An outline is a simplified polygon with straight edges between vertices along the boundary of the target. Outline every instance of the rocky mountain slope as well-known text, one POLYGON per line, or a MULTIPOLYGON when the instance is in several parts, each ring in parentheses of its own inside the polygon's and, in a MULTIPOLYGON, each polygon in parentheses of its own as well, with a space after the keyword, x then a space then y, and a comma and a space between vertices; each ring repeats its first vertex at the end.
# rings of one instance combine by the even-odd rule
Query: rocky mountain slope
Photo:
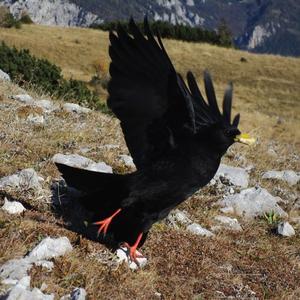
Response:
POLYGON ((297 56, 300 55, 300 24, 299 20, 300 8, 299 1, 295 0, 280 1, 264 0, 151 0, 142 1, 138 0, 130 1, 96 0, 56 0, 52 1, 46 0, 39 1, 33 0, 0 0, 4 4, 10 7, 12 12, 16 15, 25 10, 29 13, 36 23, 69 26, 88 26, 95 22, 118 20, 126 20, 131 16, 141 20, 146 12, 149 17, 155 20, 161 20, 173 23, 181 23, 193 26, 201 26, 213 30, 217 29, 221 21, 225 20, 232 32, 236 42, 237 47, 255 52, 297 56))
POLYGON ((86 27, 94 23, 103 21, 95 14, 69 1, 65 0, 56 0, 52 1, 46 0, 28 0, 24 1, 6 0, 1 0, 0 3, 1 4, 9 7, 12 14, 18 18, 25 12, 29 14, 31 18, 35 23, 47 25, 72 26, 79 26, 86 27))
MULTIPOLYGON (((76 193, 66 187, 52 161, 59 160, 78 167, 109 172, 113 170, 120 173, 134 171, 134 166, 130 161, 118 122, 114 117, 54 100, 33 90, 27 91, 10 82, 8 76, 1 72, 0 85, 0 293, 0 298, 17 299, 78 299, 189 299, 202 298, 263 299, 267 294, 270 299, 299 299, 300 257, 299 251, 300 233, 299 173, 299 152, 293 142, 295 133, 289 132, 287 123, 277 122, 275 117, 255 118, 256 128, 269 128, 270 132, 254 129, 258 142, 252 149, 237 144, 228 152, 217 174, 207 187, 199 191, 172 213, 165 221, 155 225, 141 251, 149 260, 142 270, 133 271, 121 262, 120 253, 113 253, 99 242, 90 214, 84 210, 76 200, 76 193), (280 172, 265 172, 272 168, 280 172)), ((251 116, 242 115, 244 122, 252 119, 256 112, 250 112, 251 116)))
MULTIPOLYGON (((104 299, 300 299, 300 261, 300 218, 299 175, 300 165, 299 140, 300 106, 299 99, 300 87, 297 80, 300 76, 300 60, 296 58, 252 54, 205 44, 166 40, 164 44, 177 70, 183 74, 192 69, 203 90, 203 69, 209 69, 214 79, 217 97, 221 100, 228 81, 232 80, 234 84, 233 113, 241 112, 241 130, 257 137, 257 142, 252 148, 236 143, 227 153, 217 174, 210 184, 193 195, 166 219, 153 227, 145 244, 140 251, 148 260, 142 270, 132 271, 126 262, 126 253, 120 248, 116 253, 105 247, 97 237, 97 228, 91 224, 94 218, 77 203, 75 192, 67 188, 53 162, 58 160, 79 167, 109 172, 114 171, 119 173, 132 172, 134 168, 117 119, 110 115, 84 108, 44 94, 28 85, 21 87, 9 80, 9 75, 0 71, 0 298, 17 299, 104 299)), ((10 45, 29 48, 31 52, 62 67, 64 73, 72 77, 89 80, 95 71, 94 65, 101 65, 100 75, 106 75, 110 61, 108 55, 108 33, 84 28, 71 28, 25 25, 20 29, 0 29, 0 37, 10 45)))

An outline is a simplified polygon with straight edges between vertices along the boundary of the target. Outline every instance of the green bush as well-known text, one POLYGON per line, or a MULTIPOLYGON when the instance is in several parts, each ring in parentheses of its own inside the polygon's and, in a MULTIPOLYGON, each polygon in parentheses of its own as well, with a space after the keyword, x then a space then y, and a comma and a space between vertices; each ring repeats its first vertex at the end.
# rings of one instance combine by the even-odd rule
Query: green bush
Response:
POLYGON ((29 83, 35 87, 56 97, 74 101, 80 104, 83 104, 92 108, 99 109, 103 109, 103 104, 100 103, 100 99, 92 92, 87 87, 84 82, 72 79, 68 80, 64 79, 61 73, 61 69, 57 66, 44 59, 39 59, 31 55, 29 51, 25 49, 19 50, 8 47, 3 41, 0 45, 0 69, 9 74, 13 80, 17 82, 20 86, 29 83))
POLYGON ((23 24, 32 24, 34 23, 28 14, 23 14, 20 19, 19 21, 23 24))
POLYGON ((10 12, 8 8, 4 6, 0 6, 0 27, 9 28, 10 28, 14 27, 18 29, 21 28, 21 23, 20 21, 15 19, 14 17, 10 12))

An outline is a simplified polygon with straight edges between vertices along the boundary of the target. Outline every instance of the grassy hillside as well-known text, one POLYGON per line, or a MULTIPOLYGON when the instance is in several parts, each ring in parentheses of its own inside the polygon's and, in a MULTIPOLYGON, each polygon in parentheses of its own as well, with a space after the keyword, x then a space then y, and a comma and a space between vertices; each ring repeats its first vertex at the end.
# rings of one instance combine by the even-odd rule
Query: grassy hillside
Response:
MULTIPOLYGON (((272 233, 272 228, 263 217, 250 222, 240 217, 239 221, 244 229, 240 232, 221 231, 213 238, 195 236, 182 229, 172 229, 163 222, 155 225, 141 251, 150 260, 145 269, 133 273, 124 267, 114 268, 109 264, 110 254, 104 246, 71 230, 61 214, 41 205, 44 199, 51 201, 51 184, 59 179, 59 173, 50 159, 57 153, 77 153, 98 161, 104 161, 120 172, 128 171, 117 157, 127 151, 117 119, 99 112, 93 112, 87 115, 77 115, 60 111, 44 114, 40 109, 15 102, 10 97, 23 92, 15 84, 0 82, 0 177, 14 173, 18 170, 31 167, 45 178, 43 185, 47 195, 9 195, 10 199, 20 200, 29 208, 22 216, 10 216, 0 210, 0 264, 19 256, 23 256, 29 251, 45 236, 67 236, 75 247, 72 253, 55 260, 53 272, 47 272, 39 266, 31 269, 32 287, 40 287, 43 282, 47 283, 46 293, 56 293, 58 299, 78 286, 86 288, 90 299, 229 299, 254 299, 254 294, 259 299, 299 299, 300 263, 299 242, 300 223, 292 223, 297 234, 290 238, 282 238, 272 233), (45 125, 37 126, 26 121, 28 116, 45 114, 45 125), (108 144, 120 145, 113 149, 99 147, 108 144)), ((205 45, 171 41, 164 41, 177 69, 183 73, 190 69, 195 72, 201 87, 203 69, 209 69, 214 77, 220 100, 227 81, 232 80, 235 86, 234 111, 241 112, 241 129, 258 138, 258 142, 253 148, 234 144, 223 161, 228 164, 242 167, 253 166, 250 176, 250 186, 261 185, 273 195, 282 197, 283 201, 280 205, 289 213, 288 220, 299 217, 299 186, 290 187, 286 183, 262 180, 262 173, 267 170, 300 169, 299 157, 300 137, 300 60, 275 56, 257 55, 205 45), (241 57, 246 58, 247 62, 240 62, 241 57)), ((100 63, 103 76, 107 73, 109 61, 107 53, 108 47, 107 33, 92 30, 35 26, 23 26, 22 30, 0 29, 0 39, 11 45, 28 48, 37 56, 46 58, 60 66, 66 76, 89 81, 100 63)), ((213 225, 213 217, 221 213, 214 203, 224 195, 210 186, 194 195, 180 207, 190 213, 193 220, 210 229, 213 225)), ((62 212, 67 214, 75 210, 72 203, 71 207, 61 207, 62 212)), ((46 95, 38 95, 31 89, 29 93, 37 99, 42 99, 46 95)), ((5 198, 0 192, 0 206, 5 198)), ((80 221, 76 220, 75 225, 79 225, 80 221)), ((0 284, 0 293, 4 289, 0 284)))
MULTIPOLYGON (((298 127, 300 119, 300 59, 268 55, 256 55, 232 49, 226 49, 205 44, 199 44, 165 40, 165 45, 178 71, 184 75, 189 69, 194 72, 201 87, 203 70, 207 69, 211 72, 216 84, 217 91, 220 98, 228 81, 233 81, 235 90, 234 107, 246 115, 249 128, 257 127, 257 118, 261 119, 260 130, 270 138, 275 138, 276 134, 272 133, 277 118, 284 118, 288 133, 280 138, 293 143, 300 140, 298 131, 294 129, 298 127), (241 57, 246 58, 247 62, 240 62, 241 57)), ((109 63, 108 50, 109 42, 107 33, 96 30, 76 28, 65 28, 30 25, 24 25, 21 30, 0 28, 0 40, 4 41, 9 45, 19 48, 28 48, 36 56, 46 58, 61 67, 65 76, 89 82, 98 69, 104 78, 108 72, 109 63)))

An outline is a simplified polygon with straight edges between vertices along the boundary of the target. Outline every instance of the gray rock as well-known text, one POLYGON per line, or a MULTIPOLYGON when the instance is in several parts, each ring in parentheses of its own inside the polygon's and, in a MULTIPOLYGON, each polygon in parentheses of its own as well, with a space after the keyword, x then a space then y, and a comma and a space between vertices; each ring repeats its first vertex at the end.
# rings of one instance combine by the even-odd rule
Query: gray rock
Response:
POLYGON ((24 300, 54 300, 54 295, 47 295, 42 293, 39 289, 35 288, 31 290, 30 289, 30 277, 26 276, 19 281, 8 293, 5 297, 6 300, 17 300, 15 299, 24 300))
POLYGON ((28 271, 31 269, 34 264, 36 265, 45 267, 51 270, 53 267, 53 263, 47 260, 64 255, 68 252, 72 251, 72 246, 69 241, 68 238, 64 237, 53 239, 48 237, 41 241, 28 255, 23 258, 18 259, 14 259, 7 262, 0 268, 0 277, 5 280, 19 280, 28 275, 28 271))
POLYGON ((4 205, 0 208, 3 210, 9 213, 10 214, 19 214, 26 210, 24 206, 19 202, 15 201, 8 201, 6 197, 4 200, 4 205))
POLYGON ((60 300, 85 300, 87 295, 86 291, 84 290, 86 289, 81 288, 77 288, 73 290, 71 294, 68 294, 60 298, 60 300))
POLYGON ((86 147, 82 147, 78 150, 83 154, 85 154, 91 151, 92 149, 93 148, 86 147))
POLYGON ((273 212, 277 214, 282 217, 286 217, 287 215, 277 203, 281 199, 278 197, 273 197, 267 190, 260 187, 253 187, 242 191, 238 194, 228 196, 223 199, 219 200, 218 203, 221 207, 226 208, 223 212, 228 211, 233 212, 240 216, 244 217, 247 219, 252 219, 258 216, 262 216, 266 213, 273 212))
POLYGON ((27 273, 31 268, 33 265, 28 259, 24 258, 19 258, 21 259, 13 259, 7 262, 1 266, 0 271, 0 277, 5 280, 13 280, 18 281, 22 279, 24 277, 28 275, 27 273))
POLYGON ((293 236, 294 234, 295 236, 295 231, 293 227, 287 222, 280 222, 282 223, 278 224, 277 231, 278 234, 282 236, 289 237, 293 236))
POLYGON ((43 178, 37 175, 37 174, 34 169, 28 168, 30 169, 25 169, 17 173, 0 179, 0 190, 6 190, 4 191, 11 190, 39 190, 42 188, 41 183, 43 180, 43 178))
MULTIPOLYGON (((118 263, 126 262, 130 269, 135 270, 139 268, 143 268, 147 263, 147 258, 145 257, 141 257, 137 258, 137 260, 139 264, 139 266, 133 261, 130 260, 129 253, 129 249, 125 247, 120 247, 122 248, 117 249, 116 253, 118 260, 117 258, 118 263)), ((138 250, 137 253, 137 254, 141 254, 138 250)))
POLYGON ((54 155, 52 159, 53 162, 59 163, 70 166, 83 169, 99 172, 108 173, 113 173, 112 167, 103 162, 97 163, 92 160, 77 154, 68 155, 64 155, 59 153, 59 154, 54 155))
POLYGON ((73 250, 73 248, 68 238, 66 237, 62 237, 53 239, 53 238, 48 237, 43 240, 30 252, 28 256, 29 260, 33 262, 42 261, 53 258, 61 256, 73 250))
POLYGON ((43 115, 35 115, 31 114, 27 117, 26 121, 34 125, 44 125, 45 123, 45 119, 43 115))
POLYGON ((73 290, 71 294, 71 300, 85 300, 86 298, 87 293, 86 293, 85 289, 81 288, 77 288, 73 290))
POLYGON ((50 100, 43 99, 41 100, 34 101, 34 105, 43 109, 45 111, 43 112, 49 113, 55 111, 59 109, 59 106, 54 104, 54 102, 50 100))
POLYGON ((29 104, 33 104, 34 102, 34 100, 30 95, 26 94, 20 94, 18 95, 12 96, 12 99, 16 100, 22 103, 29 104))
POLYGON ((11 79, 9 75, 0 69, 0 80, 9 81, 11 81, 11 79))
POLYGON ((85 114, 91 112, 91 110, 87 108, 86 108, 74 103, 65 103, 63 106, 63 110, 66 110, 64 111, 72 113, 85 114))
POLYGON ((42 260, 40 261, 35 262, 33 263, 37 266, 40 266, 49 270, 52 270, 54 266, 54 263, 52 261, 42 260))
POLYGON ((222 213, 229 214, 234 214, 234 208, 232 207, 222 207, 224 208, 220 208, 220 210, 222 213))
POLYGON ((294 185, 298 183, 300 180, 300 173, 297 173, 291 170, 277 171, 271 170, 273 171, 268 171, 263 174, 262 178, 265 179, 272 179, 281 180, 286 182, 290 185, 294 185))
POLYGON ((177 229, 181 226, 186 226, 190 224, 192 224, 192 222, 188 216, 188 214, 184 211, 178 210, 180 209, 175 209, 170 212, 165 221, 166 221, 166 223, 172 227, 177 229))
POLYGON ((228 166, 224 164, 220 164, 219 168, 214 178, 214 180, 216 180, 220 178, 224 178, 228 180, 232 185, 238 186, 244 188, 248 187, 249 175, 248 173, 245 169, 237 167, 228 166))
POLYGON ((16 280, 8 278, 9 279, 5 279, 0 282, 4 285, 6 285, 13 286, 17 284, 18 282, 18 280, 16 280))
POLYGON ((189 225, 188 225, 186 229, 192 233, 198 235, 202 236, 211 237, 215 235, 210 231, 204 228, 200 225, 196 223, 194 223, 189 225))
POLYGON ((127 155, 121 155, 119 156, 122 162, 129 168, 135 169, 136 167, 133 161, 133 158, 131 156, 127 155))
POLYGON ((229 229, 235 231, 242 231, 242 228, 239 223, 237 219, 236 218, 232 218, 225 216, 218 215, 213 218, 221 225, 217 225, 213 227, 212 226, 212 230, 218 230, 224 228, 229 229))

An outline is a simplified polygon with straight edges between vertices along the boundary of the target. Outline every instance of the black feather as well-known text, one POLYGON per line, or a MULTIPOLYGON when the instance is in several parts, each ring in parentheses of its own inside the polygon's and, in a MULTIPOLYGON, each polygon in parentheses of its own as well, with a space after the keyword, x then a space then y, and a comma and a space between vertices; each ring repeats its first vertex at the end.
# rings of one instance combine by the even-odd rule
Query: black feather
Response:
POLYGON ((240 118, 240 114, 237 114, 234 118, 234 119, 232 123, 232 127, 233 126, 237 128, 239 124, 240 118))
POLYGON ((107 218, 117 210, 118 212, 109 226, 109 231, 113 236, 117 243, 124 242, 134 243, 137 237, 144 234, 139 246, 143 243, 152 225, 165 217, 175 207, 211 180, 217 171, 222 157, 230 145, 235 141, 229 133, 232 126, 238 127, 239 115, 235 116, 231 126, 232 86, 227 89, 224 96, 222 116, 218 106, 212 80, 208 72, 203 73, 207 98, 206 102, 191 71, 187 75, 187 86, 181 75, 177 73, 158 33, 156 41, 146 17, 144 21, 145 38, 132 18, 129 23, 129 31, 118 25, 116 33, 110 32, 109 37, 110 41, 109 54, 111 59, 110 70, 111 78, 108 85, 108 105, 120 121, 126 143, 138 171, 122 175, 98 173, 57 164, 58 168, 69 185, 81 190, 85 193, 81 203, 95 214, 95 218, 107 218))
POLYGON ((205 89, 209 105, 212 111, 217 119, 220 119, 221 115, 217 102, 214 88, 211 77, 208 71, 205 71, 204 74, 205 89))

